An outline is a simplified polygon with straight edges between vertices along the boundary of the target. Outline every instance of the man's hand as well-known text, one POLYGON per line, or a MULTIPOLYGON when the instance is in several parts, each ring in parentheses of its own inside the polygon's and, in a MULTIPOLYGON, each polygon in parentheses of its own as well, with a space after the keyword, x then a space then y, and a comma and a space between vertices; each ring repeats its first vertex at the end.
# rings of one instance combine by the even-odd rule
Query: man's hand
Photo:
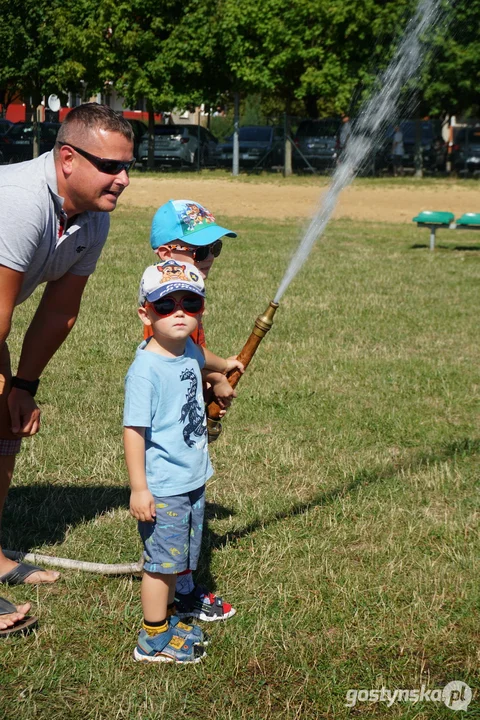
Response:
POLYGON ((16 388, 11 388, 7 401, 11 420, 11 428, 12 432, 20 437, 27 437, 36 434, 40 428, 40 411, 33 397, 27 391, 16 388))
POLYGON ((147 488, 142 490, 134 491, 131 492, 130 501, 130 514, 138 520, 145 522, 153 522, 156 516, 154 499, 151 493, 147 488))

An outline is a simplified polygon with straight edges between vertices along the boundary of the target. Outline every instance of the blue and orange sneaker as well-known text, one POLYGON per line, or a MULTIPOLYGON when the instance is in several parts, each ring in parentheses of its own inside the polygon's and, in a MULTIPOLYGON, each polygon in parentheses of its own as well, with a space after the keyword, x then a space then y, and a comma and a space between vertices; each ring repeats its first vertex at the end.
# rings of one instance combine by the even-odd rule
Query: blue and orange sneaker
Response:
POLYGON ((206 655, 204 648, 200 645, 195 644, 193 636, 182 637, 174 634, 173 630, 170 628, 166 631, 150 637, 143 628, 139 633, 137 645, 134 651, 134 660, 142 663, 153 662, 173 662, 179 664, 194 664, 200 662, 206 655))
POLYGON ((208 591, 200 586, 196 586, 191 593, 185 594, 175 593, 176 614, 181 618, 193 617, 206 622, 211 622, 219 620, 225 620, 235 615, 236 611, 230 604, 226 602, 220 597, 208 591))
POLYGON ((168 618, 169 626, 174 634, 181 637, 192 637, 195 645, 202 645, 206 646, 209 644, 210 638, 208 634, 203 631, 198 625, 192 624, 187 624, 183 623, 177 614, 171 614, 168 618))

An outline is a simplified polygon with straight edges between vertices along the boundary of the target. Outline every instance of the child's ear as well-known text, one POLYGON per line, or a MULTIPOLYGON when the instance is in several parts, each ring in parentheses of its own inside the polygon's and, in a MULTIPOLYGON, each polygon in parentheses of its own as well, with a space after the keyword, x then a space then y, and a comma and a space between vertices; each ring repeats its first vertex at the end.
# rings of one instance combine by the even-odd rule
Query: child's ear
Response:
POLYGON ((145 306, 140 306, 138 309, 138 314, 143 324, 147 326, 151 326, 152 324, 151 320, 148 314, 147 308, 143 307, 145 306))
POLYGON ((158 248, 154 250, 155 253, 161 261, 165 261, 166 260, 171 259, 171 250, 167 246, 163 245, 158 247, 158 248))

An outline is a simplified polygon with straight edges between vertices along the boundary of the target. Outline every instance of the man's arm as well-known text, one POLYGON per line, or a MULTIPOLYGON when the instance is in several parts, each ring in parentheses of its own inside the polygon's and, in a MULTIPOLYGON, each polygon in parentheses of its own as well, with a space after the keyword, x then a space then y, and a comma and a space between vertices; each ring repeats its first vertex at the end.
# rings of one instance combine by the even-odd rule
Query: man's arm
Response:
POLYGON ((19 377, 28 380, 34 380, 38 378, 50 360, 69 334, 74 325, 77 318, 84 289, 88 280, 88 276, 81 276, 67 273, 56 281, 48 282, 36 312, 25 335, 17 373, 19 377))
POLYGON ((23 280, 23 273, 0 264, 0 351, 10 332, 11 322, 16 300, 20 292, 23 280))
MULTIPOLYGON (((48 283, 36 312, 25 335, 17 372, 18 377, 27 380, 37 380, 45 367, 68 335, 76 321, 84 288, 88 280, 88 276, 82 276, 66 273, 62 278, 48 283)), ((8 399, 12 427, 12 431, 20 436, 29 436, 38 432, 40 425, 40 412, 33 398, 27 391, 12 387, 8 399)))
MULTIPOLYGON (((40 424, 40 412, 33 398, 28 392, 15 388, 11 388, 8 398, 8 404, 10 412, 12 432, 19 435, 33 435, 38 431, 40 424)), ((10 331, 14 307, 22 286, 24 274, 19 271, 0 265, 0 350, 2 350, 10 331)))

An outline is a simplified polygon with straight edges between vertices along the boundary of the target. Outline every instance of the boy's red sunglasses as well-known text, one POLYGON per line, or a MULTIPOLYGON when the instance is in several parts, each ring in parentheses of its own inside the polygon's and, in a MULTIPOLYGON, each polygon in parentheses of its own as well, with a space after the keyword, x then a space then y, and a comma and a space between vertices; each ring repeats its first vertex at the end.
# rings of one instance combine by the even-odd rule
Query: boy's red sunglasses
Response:
POLYGON ((151 302, 147 302, 146 306, 151 308, 158 317, 166 317, 174 313, 179 307, 186 315, 195 316, 204 310, 204 298, 194 293, 185 294, 179 301, 170 296, 166 296, 158 300, 151 302))

